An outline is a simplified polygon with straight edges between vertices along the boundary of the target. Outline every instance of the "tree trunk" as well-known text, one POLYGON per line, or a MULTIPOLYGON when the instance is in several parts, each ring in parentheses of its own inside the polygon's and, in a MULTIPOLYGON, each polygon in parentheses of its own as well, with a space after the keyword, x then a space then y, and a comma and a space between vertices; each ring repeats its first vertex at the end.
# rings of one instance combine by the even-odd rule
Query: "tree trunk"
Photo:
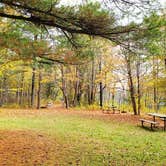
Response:
POLYGON ((70 108, 69 107, 69 102, 67 92, 66 86, 66 82, 64 76, 64 68, 65 67, 61 66, 61 70, 62 84, 62 88, 61 88, 63 95, 64 100, 66 109, 70 108))
POLYGON ((137 109, 135 97, 135 91, 133 81, 131 70, 131 67, 130 56, 130 54, 128 58, 126 58, 127 66, 128 75, 129 85, 130 94, 132 106, 134 114, 135 115, 137 115, 137 109))
POLYGON ((91 102, 91 90, 90 85, 88 85, 87 90, 87 95, 88 103, 90 106, 91 102))
POLYGON ((24 79, 24 72, 22 72, 21 75, 21 81, 20 86, 19 99, 19 105, 22 105, 23 103, 23 93, 24 79))
POLYGON ((94 68, 95 63, 94 58, 92 62, 92 67, 91 78, 91 82, 90 95, 90 104, 93 104, 94 102, 94 78, 95 72, 94 74, 95 70, 95 66, 94 68))
POLYGON ((141 98, 140 85, 140 57, 138 57, 139 59, 137 61, 137 67, 136 65, 137 72, 136 70, 137 74, 137 93, 138 99, 137 103, 138 107, 137 106, 138 110, 138 115, 140 115, 141 107, 141 98))
POLYGON ((111 98, 112 102, 112 106, 114 106, 115 95, 113 90, 112 95, 112 100, 111 98))
POLYGON ((37 109, 40 109, 41 97, 41 88, 42 74, 40 70, 39 72, 38 82, 38 86, 37 99, 37 109))
MULTIPOLYGON (((103 104, 103 87, 101 77, 100 80, 100 84, 99 82, 100 90, 100 107, 102 110, 103 104)), ((101 76, 102 66, 102 57, 100 55, 99 67, 99 71, 101 76)))
POLYGON ((79 76, 79 72, 76 66, 76 79, 75 84, 74 88, 75 86, 74 91, 74 95, 73 104, 75 107, 78 103, 79 105, 79 100, 78 102, 79 98, 78 95, 79 97, 79 83, 80 85, 79 76))
POLYGON ((81 104, 81 100, 82 94, 83 93, 82 90, 82 85, 83 84, 79 83, 78 93, 77 97, 77 101, 79 105, 81 104))
POLYGON ((153 109, 156 110, 157 110, 158 107, 156 106, 158 105, 157 102, 157 88, 158 74, 158 61, 157 64, 157 69, 156 67, 156 63, 154 55, 153 58, 153 82, 154 80, 153 89, 153 109))
POLYGON ((3 102, 1 103, 6 104, 7 104, 8 100, 8 93, 7 82, 7 78, 8 77, 4 76, 3 81, 3 102))
POLYGON ((101 110, 103 106, 103 86, 101 81, 100 83, 100 106, 101 110))
POLYGON ((4 105, 3 104, 3 82, 1 80, 1 84, 0 89, 1 87, 0 96, 0 106, 4 105))
POLYGON ((31 91, 31 107, 33 108, 34 107, 35 99, 35 81, 36 73, 35 75, 36 70, 34 66, 32 72, 32 78, 31 91))
POLYGON ((27 91, 28 95, 28 107, 31 107, 31 84, 29 82, 28 87, 28 93, 27 91))

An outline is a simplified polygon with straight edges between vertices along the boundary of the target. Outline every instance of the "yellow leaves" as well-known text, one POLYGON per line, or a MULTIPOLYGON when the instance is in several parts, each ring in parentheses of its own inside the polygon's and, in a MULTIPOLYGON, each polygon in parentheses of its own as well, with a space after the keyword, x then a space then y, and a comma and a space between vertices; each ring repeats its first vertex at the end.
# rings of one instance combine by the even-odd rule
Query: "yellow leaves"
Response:
POLYGON ((8 51, 6 50, 8 49, 0 49, 0 52, 1 58, 6 56, 8 51))
POLYGON ((5 13, 12 15, 19 15, 19 13, 15 10, 12 8, 8 6, 5 6, 4 10, 4 14, 5 13))
POLYGON ((77 78, 76 72, 76 68, 74 66, 72 67, 73 66, 69 67, 67 72, 65 74, 65 79, 68 81, 75 82, 79 80, 79 78, 77 78))
POLYGON ((0 72, 2 73, 9 69, 11 69, 13 66, 13 64, 9 62, 8 63, 2 64, 0 67, 0 72))
POLYGON ((8 22, 0 20, 0 32, 4 32, 7 31, 8 26, 8 22))
POLYGON ((41 83, 45 84, 43 83, 49 83, 50 82, 50 78, 43 78, 45 79, 42 79, 41 83))

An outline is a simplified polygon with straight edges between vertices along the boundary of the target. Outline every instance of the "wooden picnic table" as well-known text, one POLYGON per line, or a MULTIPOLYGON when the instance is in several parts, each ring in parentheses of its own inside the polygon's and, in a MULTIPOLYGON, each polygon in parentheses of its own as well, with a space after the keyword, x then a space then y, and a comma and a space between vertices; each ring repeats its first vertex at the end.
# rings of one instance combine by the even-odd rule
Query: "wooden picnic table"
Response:
POLYGON ((113 112, 111 113, 115 114, 116 110, 120 115, 120 111, 121 110, 117 109, 117 106, 108 106, 107 108, 103 109, 102 108, 103 113, 108 113, 109 114, 112 110, 113 112))
POLYGON ((148 113, 149 116, 153 116, 153 121, 155 122, 156 121, 156 117, 161 118, 159 119, 163 119, 164 123, 164 132, 166 129, 166 115, 165 114, 153 113, 148 113))
POLYGON ((118 106, 113 106, 112 104, 111 109, 113 110, 113 114, 115 114, 116 110, 119 114, 120 112, 120 110, 116 107, 118 106))

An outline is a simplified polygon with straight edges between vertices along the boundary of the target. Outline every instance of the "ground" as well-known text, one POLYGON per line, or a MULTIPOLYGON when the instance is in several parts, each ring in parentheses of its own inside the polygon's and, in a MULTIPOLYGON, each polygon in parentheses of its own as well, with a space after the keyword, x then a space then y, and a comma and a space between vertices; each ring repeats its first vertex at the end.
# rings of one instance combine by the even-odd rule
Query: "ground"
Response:
POLYGON ((59 107, 52 109, 32 110, 28 110, 0 109, 0 165, 7 166, 64 166, 73 165, 88 166, 94 166, 135 165, 148 165, 146 166, 155 165, 159 165, 163 166, 166 165, 166 133, 160 129, 153 131, 146 129, 140 127, 139 116, 135 116, 131 114, 111 115, 104 114, 99 111, 72 111, 74 110, 67 111, 59 107))

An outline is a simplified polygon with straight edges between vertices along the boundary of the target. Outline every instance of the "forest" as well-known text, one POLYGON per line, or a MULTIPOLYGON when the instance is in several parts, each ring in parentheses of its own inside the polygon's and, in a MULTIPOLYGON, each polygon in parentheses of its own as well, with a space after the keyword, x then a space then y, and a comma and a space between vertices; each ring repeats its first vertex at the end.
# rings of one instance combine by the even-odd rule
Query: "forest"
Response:
MULTIPOLYGON (((164 152, 166 140, 166 136, 162 129, 155 133, 144 130, 138 127, 140 117, 146 117, 148 113, 154 112, 160 114, 161 119, 160 124, 164 121, 164 130, 166 125, 166 4, 166 0, 80 0, 76 1, 60 0, 0 0, 0 124, 0 133, 6 138, 10 140, 10 136, 21 140, 24 147, 26 140, 34 139, 39 140, 38 144, 34 144, 35 148, 30 150, 25 150, 26 156, 27 160, 19 155, 14 159, 13 154, 18 149, 13 140, 4 145, 3 138, 0 147, 0 165, 5 163, 10 166, 16 161, 17 165, 56 165, 86 165, 90 166, 115 165, 154 165, 164 165, 166 156, 164 152), (48 143, 48 147, 56 144, 43 138, 45 131, 48 136, 52 132, 55 142, 55 136, 61 147, 61 153, 52 154, 53 152, 42 161, 41 153, 45 153, 40 146, 44 141, 48 143), (140 149, 136 146, 135 157, 132 153, 135 144, 134 139, 139 143, 141 149, 151 147, 147 153, 142 154, 140 149), (124 145, 124 143, 133 133, 137 133, 133 139, 129 140, 130 144, 124 145), (92 149, 95 154, 91 157, 82 155, 81 151, 89 154, 92 149), (121 114, 109 114, 112 109, 118 110, 121 114), (7 149, 3 157, 1 152, 7 145, 12 152, 7 149), (34 154, 31 157, 27 157, 34 149, 34 154), (78 149, 78 153, 74 153, 72 148, 78 149), (147 145, 150 139, 153 145, 147 145), (63 157, 69 154, 69 160, 63 157), (64 148, 65 144, 69 149, 68 151, 64 148), (130 130, 127 136, 124 132, 130 130), (157 139, 159 144, 153 144, 157 139), (102 153, 102 143, 105 148, 102 153), (158 158, 155 149, 159 151, 158 158), (116 147, 110 152, 113 145, 116 147), (125 125, 120 129, 121 123, 125 125), (113 143, 108 141, 116 139, 113 143), (116 156, 116 154, 120 154, 121 158, 116 156), (37 136, 32 132, 38 132, 37 136), (107 125, 103 122, 108 120, 107 125), (140 138, 136 137, 139 132, 140 138), (79 141, 84 140, 81 145, 79 141), (59 159, 55 160, 54 155, 59 159), (109 126, 113 134, 109 131, 109 126), (14 148, 9 144, 14 144, 14 148), (71 143, 73 147, 68 147, 71 143), (38 160, 34 160, 36 155, 38 160), (39 134, 41 129, 42 134, 39 134), (90 121, 95 118, 93 122, 90 121)), ((142 124, 148 122, 143 119, 142 124)), ((150 122, 155 128, 155 123, 150 122)))
MULTIPOLYGON (((1 79, 0 83, 1 87, 1 106, 9 107, 35 107, 40 108, 43 102, 64 102, 66 108, 84 105, 93 105, 102 107, 106 105, 115 104, 124 109, 129 105, 135 114, 140 114, 141 110, 153 109, 156 110, 163 110, 166 103, 165 99, 166 93, 165 66, 166 68, 165 51, 165 41, 166 37, 165 22, 165 14, 163 9, 160 11, 153 11, 143 18, 142 23, 134 23, 131 16, 127 13, 127 25, 115 27, 116 21, 116 16, 108 11, 101 10, 99 3, 91 3, 76 7, 61 7, 62 13, 68 16, 72 14, 71 18, 63 18, 59 21, 63 26, 72 29, 68 30, 58 28, 58 32, 52 27, 48 27, 43 23, 25 22, 23 18, 17 20, 18 15, 14 12, 18 8, 15 2, 2 1, 1 13, 10 16, 16 17, 16 19, 5 19, 1 16, 1 68, 0 75, 1 79), (78 26, 82 26, 83 30, 78 31, 79 27, 69 26, 64 24, 70 24, 72 17, 80 17, 85 27, 78 22, 78 26), (65 19, 70 19, 67 23, 62 24, 65 19), (111 31, 108 26, 112 26, 111 31), (73 33, 69 31, 77 31, 73 33), (88 35, 94 32, 91 36, 88 35)), ((30 6, 24 5, 23 11, 30 6)), ((76 24, 73 19, 71 24, 76 24)), ((48 2, 44 2, 50 5, 49 0, 48 2)), ((36 0, 33 6, 37 4, 36 0)), ((43 10, 41 5, 39 9, 43 10)))

